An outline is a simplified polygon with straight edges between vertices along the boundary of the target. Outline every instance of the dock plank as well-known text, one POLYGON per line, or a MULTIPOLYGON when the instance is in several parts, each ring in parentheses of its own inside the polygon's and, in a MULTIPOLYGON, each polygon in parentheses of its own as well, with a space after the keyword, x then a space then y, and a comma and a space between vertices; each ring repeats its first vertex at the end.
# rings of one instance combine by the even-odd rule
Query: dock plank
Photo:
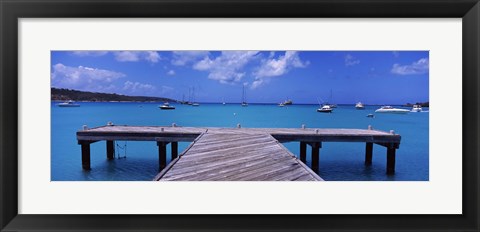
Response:
POLYGON ((162 176, 157 180, 166 181, 228 181, 232 180, 245 181, 249 181, 257 179, 270 180, 280 179, 289 180, 285 171, 294 171, 291 180, 299 179, 299 175, 311 177, 303 180, 323 180, 317 175, 309 171, 304 166, 298 165, 296 158, 284 150, 274 138, 270 134, 230 133, 215 133, 209 134, 209 129, 186 153, 182 155, 176 163, 162 176), (202 143, 213 143, 222 145, 205 148, 202 143), (221 143, 222 140, 229 141, 225 144, 221 143), (274 174, 282 174, 279 178, 274 174), (286 166, 288 169, 281 169, 286 166))
POLYGON ((295 180, 300 181, 323 180, 319 176, 284 147, 280 142, 296 141, 309 144, 325 142, 361 142, 381 145, 390 149, 391 159, 390 165, 394 164, 394 150, 399 148, 401 136, 393 133, 369 129, 311 128, 222 128, 200 127, 158 126, 141 126, 109 125, 84 129, 77 132, 77 139, 79 144, 88 144, 103 140, 110 141, 122 141, 127 140, 138 141, 177 142, 192 142, 184 152, 156 176, 154 180, 168 181, 173 180, 188 180, 227 181, 231 180, 246 181, 278 181, 295 180))

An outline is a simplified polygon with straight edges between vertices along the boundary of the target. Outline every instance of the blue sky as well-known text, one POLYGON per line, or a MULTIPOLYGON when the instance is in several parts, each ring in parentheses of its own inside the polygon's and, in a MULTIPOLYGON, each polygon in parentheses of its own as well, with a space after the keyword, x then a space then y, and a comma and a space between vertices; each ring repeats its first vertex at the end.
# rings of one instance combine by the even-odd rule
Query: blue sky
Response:
POLYGON ((252 103, 279 103, 290 97, 295 103, 317 103, 317 99, 339 104, 353 104, 360 101, 366 104, 399 104, 429 101, 429 51, 51 51, 51 87, 97 92, 113 93, 138 96, 157 96, 182 100, 184 94, 188 101, 189 90, 195 88, 195 100, 199 102, 241 102, 243 84, 247 90, 247 102, 252 103))

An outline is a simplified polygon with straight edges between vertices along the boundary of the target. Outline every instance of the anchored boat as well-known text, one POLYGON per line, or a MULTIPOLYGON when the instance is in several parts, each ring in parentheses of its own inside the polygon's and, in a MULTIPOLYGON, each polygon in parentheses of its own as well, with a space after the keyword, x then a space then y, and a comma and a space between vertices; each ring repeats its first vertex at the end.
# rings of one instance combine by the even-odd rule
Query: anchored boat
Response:
POLYGON ((62 107, 79 107, 80 105, 73 102, 75 101, 70 100, 62 103, 57 104, 57 106, 62 107))
POLYGON ((361 102, 357 102, 359 103, 356 103, 355 107, 357 110, 361 110, 365 109, 365 107, 361 102))
POLYGON ((163 105, 159 106, 160 109, 165 110, 172 110, 176 108, 174 106, 170 106, 168 102, 165 102, 163 105))
POLYGON ((325 105, 320 108, 316 110, 318 111, 316 112, 326 113, 330 113, 334 110, 328 105, 325 105))
POLYGON ((379 109, 376 110, 375 113, 386 113, 401 114, 405 114, 411 111, 404 109, 394 108, 391 106, 384 106, 379 109))
POLYGON ((422 112, 422 108, 421 105, 413 105, 413 107, 411 111, 412 112, 422 112))

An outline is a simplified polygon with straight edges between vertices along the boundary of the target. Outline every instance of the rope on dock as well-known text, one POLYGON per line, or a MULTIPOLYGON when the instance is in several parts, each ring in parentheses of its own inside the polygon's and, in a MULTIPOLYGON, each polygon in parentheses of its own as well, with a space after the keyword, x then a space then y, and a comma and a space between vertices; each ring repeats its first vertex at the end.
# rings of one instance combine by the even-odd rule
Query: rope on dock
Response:
POLYGON ((127 141, 124 142, 124 146, 119 145, 115 140, 116 147, 118 148, 117 151, 117 159, 126 158, 127 156, 127 141), (124 151, 124 156, 122 157, 120 157, 120 151, 119 151, 120 149, 124 151))

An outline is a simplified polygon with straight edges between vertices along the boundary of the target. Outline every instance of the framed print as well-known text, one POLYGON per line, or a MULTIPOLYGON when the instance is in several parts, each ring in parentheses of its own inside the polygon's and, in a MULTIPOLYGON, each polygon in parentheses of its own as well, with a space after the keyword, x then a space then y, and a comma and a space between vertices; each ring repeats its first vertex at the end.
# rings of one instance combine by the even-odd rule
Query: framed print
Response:
POLYGON ((1 231, 54 230, 78 231, 105 230, 148 231, 187 230, 310 230, 315 231, 356 230, 435 230, 478 231, 478 126, 479 1, 309 1, 305 2, 279 1, 240 2, 232 1, 54 1, 34 1, 1 1, 1 170, 1 231))

